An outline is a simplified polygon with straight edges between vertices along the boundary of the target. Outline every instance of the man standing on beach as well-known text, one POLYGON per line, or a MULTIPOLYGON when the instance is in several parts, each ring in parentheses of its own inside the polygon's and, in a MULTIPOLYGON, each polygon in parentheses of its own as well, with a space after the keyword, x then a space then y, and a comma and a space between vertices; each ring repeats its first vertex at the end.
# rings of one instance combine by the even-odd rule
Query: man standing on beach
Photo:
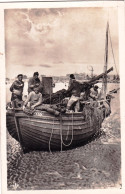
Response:
POLYGON ((34 87, 39 87, 40 93, 42 88, 41 85, 40 80, 38 76, 39 76, 39 73, 38 72, 34 72, 33 77, 29 79, 28 84, 28 95, 32 90, 33 92, 34 87))
POLYGON ((24 82, 22 81, 23 77, 22 73, 21 75, 20 73, 17 77, 18 79, 14 81, 10 88, 11 93, 12 91, 11 101, 15 101, 15 100, 19 102, 20 101, 22 101, 23 90, 24 86, 24 82))

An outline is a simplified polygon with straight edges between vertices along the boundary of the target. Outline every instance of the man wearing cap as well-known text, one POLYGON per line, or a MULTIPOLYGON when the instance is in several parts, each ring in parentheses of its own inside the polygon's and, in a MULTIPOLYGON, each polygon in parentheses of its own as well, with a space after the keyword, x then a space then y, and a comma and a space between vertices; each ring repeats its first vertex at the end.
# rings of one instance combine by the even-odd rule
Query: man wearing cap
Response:
POLYGON ((18 101, 22 101, 23 90, 24 86, 24 82, 22 81, 23 77, 22 73, 21 75, 20 73, 17 77, 17 80, 14 81, 10 88, 11 93, 12 91, 11 101, 17 100, 18 101))
MULTIPOLYGON (((82 84, 81 84, 77 81, 76 80, 74 74, 71 74, 70 77, 69 86, 67 92, 67 93, 71 93, 71 96, 67 104, 67 111, 71 109, 72 105, 78 101, 80 97, 80 94, 82 90, 82 84)), ((78 109, 76 105, 75 110, 75 112, 79 112, 78 111, 79 107, 78 109)))
POLYGON ((28 95, 32 90, 33 92, 34 87, 40 87, 40 80, 38 76, 39 76, 39 73, 38 72, 34 72, 33 77, 29 79, 28 84, 28 95))
POLYGON ((75 81, 75 77, 74 74, 70 74, 70 76, 68 88, 70 88, 70 87, 73 82, 74 79, 75 81))

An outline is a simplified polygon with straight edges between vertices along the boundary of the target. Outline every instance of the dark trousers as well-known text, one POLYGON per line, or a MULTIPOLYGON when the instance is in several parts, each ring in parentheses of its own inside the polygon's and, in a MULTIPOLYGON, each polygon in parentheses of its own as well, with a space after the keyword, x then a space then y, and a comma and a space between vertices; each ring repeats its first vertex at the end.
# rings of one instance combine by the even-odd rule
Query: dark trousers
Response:
POLYGON ((22 96, 17 95, 13 93, 12 92, 11 101, 17 100, 18 101, 22 101, 22 96))

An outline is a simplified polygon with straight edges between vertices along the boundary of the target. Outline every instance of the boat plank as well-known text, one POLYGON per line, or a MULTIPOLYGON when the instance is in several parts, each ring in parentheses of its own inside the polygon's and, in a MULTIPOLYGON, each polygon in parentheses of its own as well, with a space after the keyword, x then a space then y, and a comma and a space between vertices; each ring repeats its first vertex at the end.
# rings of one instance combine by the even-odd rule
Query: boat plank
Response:
POLYGON ((40 143, 37 139, 33 139, 32 136, 28 135, 26 134, 28 133, 24 133, 23 136, 23 142, 24 146, 31 147, 35 147, 33 146, 38 147, 36 148, 43 146, 41 147, 45 146, 43 147, 48 147, 48 142, 44 141, 44 140, 41 142, 40 143))
MULTIPOLYGON (((42 119, 40 120, 35 121, 37 120, 27 119, 20 118, 19 120, 23 122, 29 122, 33 124, 34 122, 37 126, 37 124, 40 125, 38 124, 42 125, 53 126, 51 125, 55 124, 53 125, 57 127, 60 126, 60 122, 58 122, 58 123, 54 121, 52 122, 44 122, 42 119)), ((78 126, 78 123, 75 122, 71 123, 73 122, 66 123, 68 122, 63 123, 62 121, 62 125, 65 126, 70 126, 75 125, 73 126, 78 126)), ((87 122, 83 122, 83 121, 79 123, 79 126, 84 125, 86 125, 87 122)))
POLYGON ((10 123, 8 122, 14 122, 14 119, 6 119, 6 122, 10 123))
MULTIPOLYGON (((28 149, 29 147, 29 150, 33 150, 36 151, 34 150, 39 151, 44 150, 49 151, 49 144, 46 144, 42 142, 42 144, 38 144, 36 140, 36 143, 35 141, 33 142, 29 142, 31 143, 27 142, 27 138, 24 137, 24 141, 26 142, 25 145, 28 149)), ((53 148, 55 150, 60 150, 59 146, 53 145, 52 146, 51 144, 50 149, 53 148)))
MULTIPOLYGON (((43 133, 47 134, 51 134, 53 128, 53 135, 60 135, 60 131, 62 130, 62 134, 65 136, 67 136, 68 132, 70 134, 72 134, 72 128, 68 128, 68 126, 66 130, 66 128, 64 129, 65 128, 56 129, 51 127, 51 130, 49 127, 49 129, 41 127, 41 126, 36 127, 36 125, 32 125, 24 123, 21 122, 20 124, 21 126, 25 126, 26 129, 28 126, 29 130, 30 128, 35 131, 39 134, 43 134, 43 133)), ((73 134, 77 136, 78 135, 84 134, 85 133, 89 131, 93 131, 93 130, 92 126, 91 129, 89 125, 89 127, 87 126, 85 127, 84 125, 84 128, 78 127, 78 129, 74 129, 73 127, 73 134)))
MULTIPOLYGON (((51 134, 49 134, 48 136, 44 136, 46 135, 44 134, 39 135, 41 134, 38 135, 38 133, 34 133, 36 132, 28 128, 26 130, 24 127, 21 134, 24 135, 22 134, 26 132, 27 134, 27 135, 31 134, 33 138, 35 137, 36 138, 40 141, 45 140, 47 142, 49 142, 51 134), (29 133, 27 133, 27 132, 28 132, 29 133)), ((56 139, 52 142, 58 143, 56 142, 60 141, 60 138, 58 139, 56 139)), ((61 136, 57 136, 59 137, 61 136)))
MULTIPOLYGON (((51 133, 51 130, 54 129, 54 133, 59 134, 61 127, 63 131, 63 133, 66 133, 67 135, 67 131, 71 131, 72 129, 71 125, 70 127, 68 126, 61 126, 60 124, 59 128, 55 127, 55 125, 52 125, 48 127, 47 125, 43 126, 45 125, 40 126, 42 125, 38 125, 34 123, 26 122, 28 123, 20 121, 19 122, 20 124, 25 126, 28 127, 32 127, 30 128, 34 127, 35 130, 42 131, 47 133, 51 133)), ((81 132, 84 132, 89 129, 90 130, 92 131, 94 129, 89 127, 91 126, 89 125, 85 124, 87 125, 81 126, 73 126, 73 130, 79 133, 79 131, 84 130, 81 132)))
POLYGON ((6 129, 13 130, 14 127, 15 129, 15 124, 13 124, 5 126, 8 128, 6 129))
MULTIPOLYGON (((21 126, 22 130, 23 131, 21 131, 23 135, 24 130, 27 131, 32 134, 33 138, 35 136, 43 139, 47 139, 49 142, 51 134, 51 133, 44 133, 37 130, 37 132, 35 129, 31 128, 27 127, 29 128, 25 128, 24 126, 21 126)), ((90 131, 87 131, 84 133, 81 132, 80 134, 74 134, 73 132, 73 139, 75 140, 79 140, 85 137, 88 132, 90 132, 94 133, 93 129, 92 131, 88 130, 90 131)), ((56 134, 52 133, 52 139, 51 137, 52 141, 57 142, 58 139, 60 142, 60 134, 56 134)), ((70 141, 72 137, 72 130, 70 134, 62 134, 63 139, 66 139, 66 137, 68 142, 68 140, 70 141)))
MULTIPOLYGON (((27 142, 29 138, 30 142, 33 142, 31 143, 35 142, 39 145, 45 143, 43 144, 49 145, 49 142, 50 138, 46 138, 46 139, 42 137, 38 138, 40 137, 36 136, 36 134, 35 134, 30 131, 30 133, 28 133, 29 131, 30 130, 26 131, 24 130, 22 133, 23 140, 24 142, 24 138, 25 136, 27 142)), ((61 142, 59 141, 55 141, 57 142, 51 141, 51 145, 52 143, 55 147, 56 146, 61 142)))
POLYGON ((15 131, 16 134, 16 130, 15 125, 13 126, 8 126, 7 129, 9 131, 15 131))
MULTIPOLYGON (((49 120, 43 119, 42 117, 38 119, 30 118, 25 119, 27 118, 23 118, 23 120, 27 121, 31 120, 29 121, 34 122, 40 123, 43 122, 41 123, 52 124, 54 121, 54 124, 60 124, 61 121, 64 125, 66 125, 70 124, 70 125, 75 122, 76 126, 77 124, 81 124, 86 123, 85 120, 81 119, 83 120, 75 120, 75 121, 71 119, 65 120, 53 120, 55 119, 51 120, 49 120)), ((20 120, 22 119, 21 117, 20 120)))
MULTIPOLYGON (((68 118, 75 117, 73 118, 77 117, 75 118, 79 117, 77 118, 81 117, 83 118, 83 116, 84 116, 82 112, 74 113, 76 112, 72 113, 69 113, 61 114, 62 118, 66 119, 68 118)), ((39 111, 39 113, 43 114, 41 115, 49 119, 54 118, 58 119, 59 118, 51 114, 46 112, 47 111, 42 112, 44 111, 39 111)), ((18 117, 33 117, 37 118, 38 117, 39 118, 41 116, 35 116, 37 115, 30 116, 28 115, 23 112, 18 112, 18 111, 14 114, 18 117)))
POLYGON ((7 126, 11 125, 15 125, 15 122, 14 121, 8 122, 7 120, 7 124, 6 122, 7 126))
MULTIPOLYGON (((30 145, 34 150, 36 146, 36 150, 37 149, 43 148, 49 150, 49 142, 47 142, 43 140, 41 141, 43 142, 38 142, 37 138, 36 138, 32 140, 32 136, 28 134, 28 132, 23 133, 27 136, 22 137, 24 138, 22 139, 26 142, 23 144, 28 145, 26 146, 30 148, 30 145)), ((74 140, 73 138, 72 144, 68 147, 76 146, 74 145, 80 145, 91 136, 94 134, 92 132, 88 132, 84 138, 78 140, 74 140)), ((50 146, 50 148, 56 150, 60 150, 61 148, 61 142, 55 144, 51 139, 50 146)), ((65 144, 68 144, 68 142, 63 140, 65 144)), ((66 148, 63 144, 63 149, 65 149, 66 148)))

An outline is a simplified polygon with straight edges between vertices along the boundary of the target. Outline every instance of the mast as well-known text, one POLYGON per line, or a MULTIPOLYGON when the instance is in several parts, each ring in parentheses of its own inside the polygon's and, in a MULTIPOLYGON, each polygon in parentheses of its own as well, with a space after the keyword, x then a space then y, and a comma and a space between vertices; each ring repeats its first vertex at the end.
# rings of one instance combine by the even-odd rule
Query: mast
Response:
POLYGON ((105 100, 106 98, 107 84, 107 75, 106 71, 107 73, 108 59, 108 37, 109 27, 109 23, 107 22, 106 34, 105 49, 104 64, 104 70, 103 83, 103 87, 102 85, 103 89, 103 96, 105 100))
POLYGON ((91 74, 91 78, 93 78, 93 72, 94 70, 92 65, 90 70, 91 74))

